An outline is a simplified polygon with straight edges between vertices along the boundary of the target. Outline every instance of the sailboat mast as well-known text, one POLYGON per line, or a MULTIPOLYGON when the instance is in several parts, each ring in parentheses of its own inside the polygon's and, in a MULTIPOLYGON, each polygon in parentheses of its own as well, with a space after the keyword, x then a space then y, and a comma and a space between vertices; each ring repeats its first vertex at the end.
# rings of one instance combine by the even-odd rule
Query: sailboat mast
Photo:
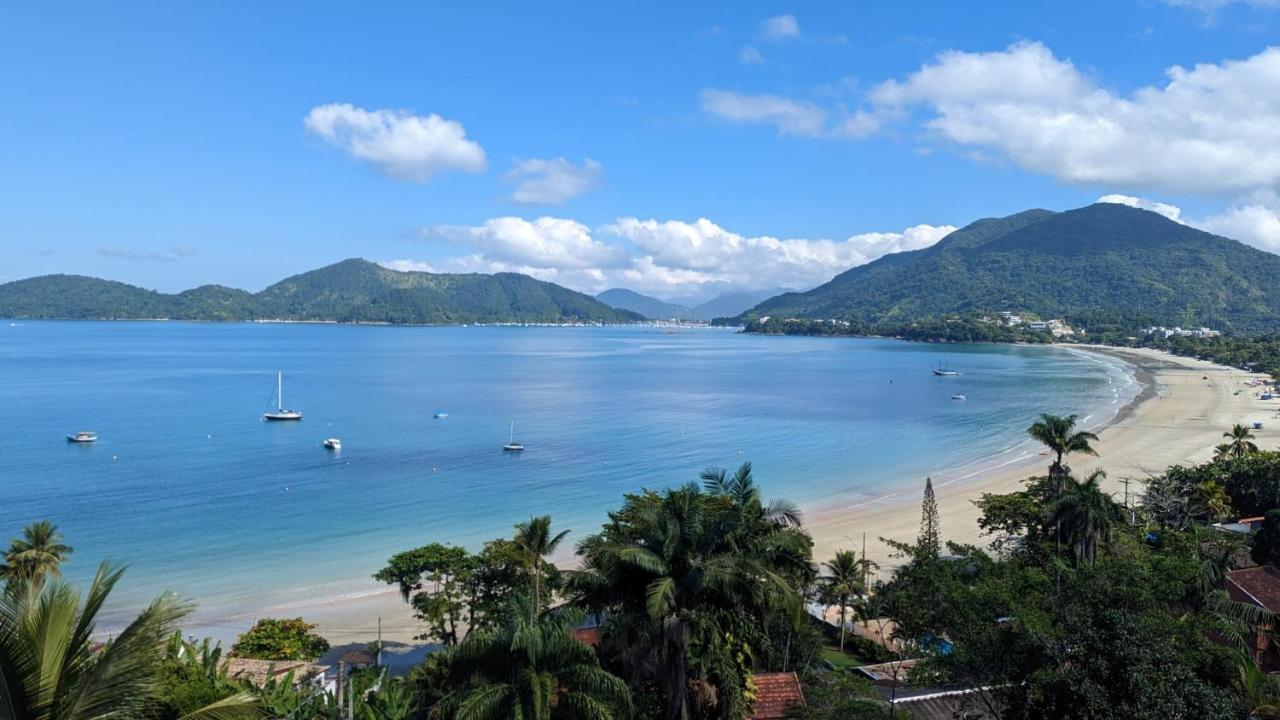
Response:
POLYGON ((278 371, 278 410, 283 412, 282 380, 282 371, 278 371))
POLYGON ((512 421, 510 428, 509 443, 514 443, 514 422, 512 421))

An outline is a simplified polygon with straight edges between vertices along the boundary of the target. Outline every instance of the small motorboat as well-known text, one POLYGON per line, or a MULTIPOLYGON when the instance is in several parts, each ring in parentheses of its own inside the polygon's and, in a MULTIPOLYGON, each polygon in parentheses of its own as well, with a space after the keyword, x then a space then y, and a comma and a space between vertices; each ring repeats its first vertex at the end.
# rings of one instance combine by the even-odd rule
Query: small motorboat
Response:
POLYGON ((81 431, 71 435, 67 435, 67 439, 69 442, 85 444, 96 442, 98 438, 95 432, 89 431, 81 431))
POLYGON ((329 438, 323 441, 322 445, 327 449, 336 451, 341 449, 342 445, 340 439, 336 438, 329 438))
POLYGON ((436 411, 433 416, 434 419, 445 419, 449 417, 449 413, 444 411, 436 411))
POLYGON ((967 399, 965 395, 961 394, 955 394, 951 396, 951 399, 956 400, 960 400, 962 401, 967 399))

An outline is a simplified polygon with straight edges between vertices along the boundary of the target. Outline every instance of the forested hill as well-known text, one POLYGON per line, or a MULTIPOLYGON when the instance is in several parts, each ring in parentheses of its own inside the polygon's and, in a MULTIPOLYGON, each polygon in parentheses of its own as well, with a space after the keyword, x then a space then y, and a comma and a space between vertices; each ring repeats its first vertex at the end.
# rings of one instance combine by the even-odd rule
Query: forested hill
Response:
POLYGON ((634 313, 616 310, 584 294, 516 273, 482 274, 445 274, 394 271, 365 260, 351 259, 283 280, 256 294, 220 286, 205 286, 173 295, 155 292, 113 281, 73 275, 50 275, 0 284, 0 317, 59 319, 171 319, 217 321, 275 320, 443 324, 520 322, 539 323, 574 322, 630 322, 642 319, 634 313))
POLYGON ((845 272, 812 291, 775 296, 743 314, 744 321, 760 317, 835 318, 871 324, 894 324, 951 314, 993 313, 1006 310, 1085 322, 1201 326, 1246 333, 1280 331, 1280 256, 1183 225, 1157 214, 1117 204, 1101 203, 1065 212, 1030 210, 1003 218, 980 220, 956 231, 930 248, 890 255, 845 272))

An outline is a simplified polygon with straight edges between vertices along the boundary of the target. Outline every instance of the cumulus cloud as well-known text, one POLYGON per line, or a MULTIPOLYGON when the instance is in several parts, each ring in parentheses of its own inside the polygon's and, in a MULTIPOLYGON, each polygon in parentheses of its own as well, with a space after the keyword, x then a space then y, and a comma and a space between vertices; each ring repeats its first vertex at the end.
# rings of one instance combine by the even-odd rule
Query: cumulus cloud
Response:
POLYGON ((760 64, 764 62, 764 57, 756 47, 748 45, 743 47, 739 55, 740 62, 747 64, 760 64))
POLYGON ((574 220, 550 217, 542 217, 532 220, 515 217, 492 218, 480 226, 435 226, 424 231, 426 236, 442 238, 480 250, 484 259, 528 267, 581 269, 620 266, 626 262, 625 249, 596 240, 588 227, 574 220))
POLYGON ((425 182, 438 173, 451 170, 478 173, 486 169, 485 152, 479 144, 468 139, 463 124, 433 114, 422 116, 399 110, 366 110, 346 103, 315 106, 302 121, 307 131, 328 143, 344 150, 392 179, 415 182, 425 182))
POLYGON ((1268 186, 1280 182, 1280 49, 1269 48, 1247 59, 1168 68, 1164 85, 1147 85, 1123 96, 1104 88, 1038 42, 1021 42, 997 52, 946 52, 902 80, 890 80, 874 88, 869 96, 881 113, 919 110, 925 114, 924 127, 938 137, 968 148, 996 152, 1024 169, 1072 182, 1183 192, 1219 192, 1268 186))
POLYGON ((510 217, 492 219, 479 226, 437 226, 423 231, 426 237, 444 239, 479 251, 431 263, 401 258, 383 264, 394 269, 436 272, 519 272, 592 293, 617 285, 667 297, 690 294, 702 287, 753 289, 780 287, 806 289, 821 284, 838 273, 890 253, 928 247, 955 229, 950 226, 917 225, 900 232, 876 232, 856 234, 841 240, 748 236, 730 231, 705 218, 691 222, 624 217, 594 230, 571 219, 544 217, 533 221, 510 217))
POLYGON ((1176 222, 1183 223, 1181 216, 1181 207, 1133 196, 1118 194, 1109 194, 1101 197, 1095 202, 1100 203, 1115 203, 1154 212, 1176 222))
POLYGON ((799 23, 793 15, 780 15, 763 20, 760 27, 760 35, 762 39, 773 41, 782 41, 798 39, 801 33, 799 23))
POLYGON ((869 113, 861 111, 836 115, 810 101, 793 99, 767 94, 750 95, 719 89, 704 89, 701 95, 702 109, 709 114, 737 123, 762 123, 774 125, 780 134, 814 138, 843 137, 864 137, 873 133, 879 128, 879 120, 869 113))
POLYGON ((596 187, 603 169, 599 163, 589 158, 585 159, 582 165, 575 165, 563 157, 550 159, 530 159, 518 161, 505 177, 507 181, 517 184, 510 200, 522 204, 561 204, 596 187))

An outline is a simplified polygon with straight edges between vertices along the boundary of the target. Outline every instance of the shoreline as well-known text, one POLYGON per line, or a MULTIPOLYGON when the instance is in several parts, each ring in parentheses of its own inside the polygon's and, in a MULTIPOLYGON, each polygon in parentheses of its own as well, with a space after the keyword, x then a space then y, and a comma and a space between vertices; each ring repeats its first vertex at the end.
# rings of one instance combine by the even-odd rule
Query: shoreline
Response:
MULTIPOLYGON (((1145 387, 1110 419, 1089 429, 1099 435, 1098 457, 1080 456, 1070 459, 1074 471, 1081 476, 1099 468, 1109 473, 1103 487, 1122 503, 1127 488, 1131 504, 1141 490, 1140 482, 1172 465, 1198 463, 1210 459, 1222 433, 1235 423, 1267 418, 1280 407, 1268 408, 1250 392, 1235 393, 1251 380, 1266 376, 1150 349, 1075 346, 1073 350, 1119 359, 1134 368, 1135 379, 1145 387)), ((814 558, 828 557, 838 549, 863 550, 862 533, 866 535, 866 556, 881 566, 877 575, 885 578, 897 564, 883 538, 910 541, 918 532, 923 482, 893 501, 841 507, 828 504, 810 511, 806 525, 814 539, 814 558)), ((986 547, 994 537, 982 535, 976 523, 981 513, 972 502, 986 493, 1006 493, 1020 490, 1024 479, 1043 473, 1049 461, 1038 455, 964 478, 934 484, 944 540, 986 547)), ((1264 424, 1264 429, 1256 431, 1258 445, 1266 450, 1280 446, 1280 433, 1264 424)))
MULTIPOLYGON (((1123 349, 1078 345, 1060 347, 1070 352, 1101 356, 1103 362, 1121 361, 1140 388, 1109 417, 1085 425, 1100 436, 1098 458, 1072 458, 1076 473, 1085 474, 1098 466, 1109 471, 1106 490, 1122 493, 1124 480, 1129 478, 1131 494, 1141 490, 1133 482, 1170 465, 1207 459, 1229 424, 1264 417, 1252 393, 1230 394, 1258 375, 1147 349, 1123 349)), ((260 616, 304 616, 335 646, 374 639, 380 617, 384 640, 414 643, 421 627, 394 587, 373 587, 343 594, 265 606, 242 613, 194 615, 183 632, 230 641, 260 616)), ((912 540, 918 531, 922 477, 888 485, 874 496, 847 494, 804 506, 806 527, 814 539, 814 557, 819 563, 839 549, 862 551, 862 536, 865 532, 867 556, 879 564, 884 577, 896 565, 881 537, 912 540)), ((987 492, 1010 492, 1020 489, 1022 480, 1042 471, 1047 461, 1026 436, 1016 436, 999 451, 981 459, 933 474, 944 540, 984 546, 992 539, 981 537, 976 523, 979 513, 972 501, 987 492)), ((1257 432, 1261 447, 1280 446, 1280 434, 1269 428, 1257 432)), ((575 559, 571 555, 553 558, 561 567, 571 567, 575 559)))

